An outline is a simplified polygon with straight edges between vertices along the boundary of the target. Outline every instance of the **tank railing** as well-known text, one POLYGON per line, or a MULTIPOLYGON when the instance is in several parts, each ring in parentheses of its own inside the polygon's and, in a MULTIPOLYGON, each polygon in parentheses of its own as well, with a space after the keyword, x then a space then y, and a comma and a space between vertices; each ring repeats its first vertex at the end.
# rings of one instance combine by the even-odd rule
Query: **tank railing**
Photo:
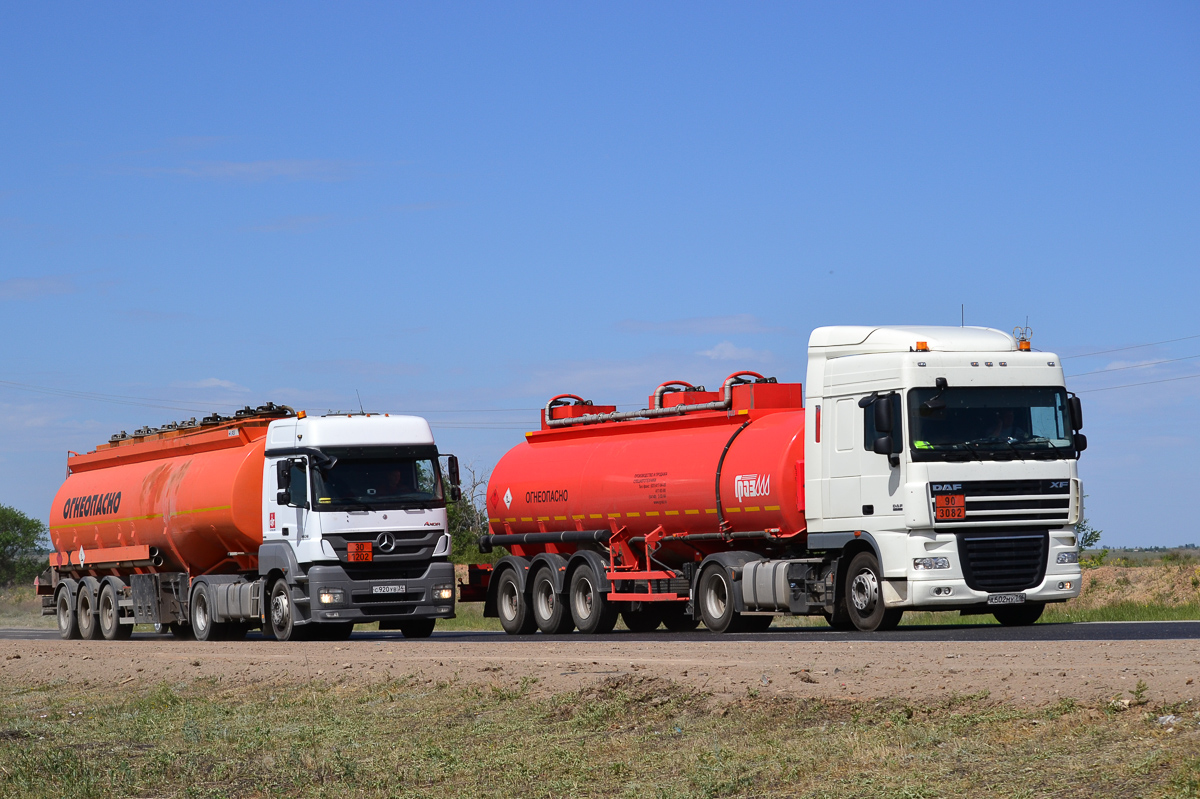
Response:
POLYGON ((545 414, 545 424, 551 428, 608 422, 676 416, 691 412, 717 410, 729 410, 732 406, 732 390, 734 385, 756 382, 775 382, 775 378, 767 378, 758 373, 750 371, 732 373, 724 382, 723 387, 724 399, 712 402, 680 405, 667 408, 642 409, 637 411, 617 412, 602 414, 589 414, 574 418, 550 419, 550 406, 556 400, 567 397, 581 399, 573 395, 560 395, 547 404, 545 414), (755 378, 752 382, 747 376, 755 378))

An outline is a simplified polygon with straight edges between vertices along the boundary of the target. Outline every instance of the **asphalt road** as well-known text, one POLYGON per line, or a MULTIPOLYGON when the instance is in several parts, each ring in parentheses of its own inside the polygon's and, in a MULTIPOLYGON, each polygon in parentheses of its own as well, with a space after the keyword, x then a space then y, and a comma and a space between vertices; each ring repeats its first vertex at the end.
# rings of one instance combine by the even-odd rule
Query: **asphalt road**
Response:
MULTIPOLYGON (((1160 622, 1107 622, 1038 624, 1028 627, 1003 627, 996 625, 967 625, 905 626, 893 631, 879 633, 839 632, 823 627, 793 628, 775 628, 759 633, 716 636, 702 630, 689 633, 670 633, 663 630, 653 633, 616 632, 608 635, 587 637, 589 641, 621 643, 628 642, 682 640, 733 643, 747 641, 790 641, 798 643, 835 641, 892 642, 1011 642, 1185 640, 1200 639, 1200 620, 1160 622)), ((492 641, 499 644, 549 640, 540 634, 516 637, 497 632, 463 632, 435 632, 433 639, 440 643, 458 641, 481 643, 492 641)), ((0 640, 53 640, 59 638, 55 629, 0 628, 0 640)), ((395 639, 403 637, 397 632, 358 632, 351 639, 358 641, 395 639)), ((170 637, 146 633, 134 633, 133 640, 162 640, 170 637)), ((555 637, 556 642, 569 641, 573 636, 555 637)), ((252 633, 247 638, 259 638, 259 633, 252 633)))

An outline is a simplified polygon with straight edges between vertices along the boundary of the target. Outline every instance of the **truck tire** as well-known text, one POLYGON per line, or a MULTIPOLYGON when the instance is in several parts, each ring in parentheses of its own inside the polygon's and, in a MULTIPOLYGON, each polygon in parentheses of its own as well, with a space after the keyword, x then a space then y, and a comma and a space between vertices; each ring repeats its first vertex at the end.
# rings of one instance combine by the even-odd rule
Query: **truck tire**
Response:
POLYGON ((688 612, 684 603, 680 602, 670 602, 663 610, 663 624, 670 632, 687 632, 695 630, 700 625, 700 620, 695 618, 688 612))
POLYGON ((583 634, 605 634, 611 632, 617 621, 618 612, 615 606, 599 588, 600 582, 591 565, 584 562, 572 574, 569 587, 569 604, 572 618, 577 629, 583 634))
POLYGON ((189 624, 181 622, 170 622, 168 626, 169 631, 176 640, 193 640, 192 628, 189 624))
POLYGON ((511 569, 506 569, 499 579, 497 587, 497 610, 503 630, 510 635, 525 635, 532 634, 536 628, 536 620, 521 589, 515 572, 511 569))
POLYGON ((270 593, 269 606, 269 614, 265 631, 279 641, 285 642, 299 639, 298 630, 295 624, 294 612, 295 608, 291 598, 289 587, 284 579, 278 579, 273 585, 270 593))
POLYGON ((199 583, 193 592, 190 604, 190 626, 197 641, 222 640, 225 626, 213 620, 213 605, 211 592, 207 583, 199 583))
POLYGON ((134 625, 120 624, 120 608, 117 594, 112 584, 108 583, 102 588, 100 596, 98 617, 101 634, 105 640, 126 640, 130 638, 134 625))
POLYGON ((66 587, 59 589, 56 601, 56 617, 60 637, 65 640, 77 640, 81 637, 78 625, 76 610, 72 605, 70 592, 66 587))
POLYGON ((88 581, 84 580, 80 582, 78 591, 76 619, 80 638, 84 640, 97 640, 100 636, 96 608, 97 599, 95 591, 88 581))
POLYGON ((744 632, 763 632, 770 628, 775 618, 773 615, 746 615, 744 614, 740 616, 739 631, 744 632))
POLYGON ((1041 616, 1045 607, 1045 603, 1027 603, 1025 604, 998 608, 993 611, 993 615, 1002 626, 1028 626, 1034 624, 1041 616))
POLYGON ((904 613, 902 609, 886 609, 882 595, 883 573, 873 552, 859 552, 851 561, 846 574, 844 604, 846 612, 856 629, 867 632, 895 629, 904 613))
POLYGON ((408 621, 400 623, 399 628, 404 638, 409 639, 414 639, 429 638, 433 633, 436 623, 436 619, 422 619, 418 620, 408 621))
POLYGON ((659 603, 643 603, 640 610, 624 610, 621 614, 622 620, 629 631, 637 633, 647 633, 656 630, 663 621, 663 615, 661 609, 653 606, 659 603))
POLYGON ((352 621, 347 623, 324 623, 315 625, 313 631, 317 640, 328 641, 344 641, 349 639, 353 632, 355 624, 352 621))
POLYGON ((570 633, 575 627, 569 610, 564 606, 561 595, 555 590, 553 575, 548 567, 542 567, 537 572, 532 582, 531 601, 533 614, 538 629, 544 634, 555 635, 570 633))
POLYGON ((733 583, 724 567, 718 564, 712 564, 701 575, 698 592, 702 619, 705 625, 711 632, 718 633, 735 632, 738 626, 738 614, 734 611, 733 590, 733 583))

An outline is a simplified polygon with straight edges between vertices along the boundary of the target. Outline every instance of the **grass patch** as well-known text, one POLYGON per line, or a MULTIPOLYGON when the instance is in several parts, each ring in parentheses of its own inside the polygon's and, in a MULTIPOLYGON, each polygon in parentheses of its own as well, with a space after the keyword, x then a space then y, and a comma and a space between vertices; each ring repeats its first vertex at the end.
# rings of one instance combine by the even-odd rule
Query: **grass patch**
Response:
POLYGON ((529 684, 473 687, 405 679, 361 688, 353 683, 269 684, 224 688, 212 680, 164 684, 118 694, 60 685, 47 692, 0 686, 0 795, 29 797, 158 796, 285 796, 660 797, 784 796, 793 797, 1089 796, 1191 795, 1200 781, 1200 735, 1195 714, 1183 712, 1172 733, 1155 722, 1157 712, 1097 710, 1066 700, 1051 708, 1016 708, 977 697, 955 697, 932 704, 750 698, 720 707, 701 694, 661 679, 621 676, 572 693, 533 697, 529 684))

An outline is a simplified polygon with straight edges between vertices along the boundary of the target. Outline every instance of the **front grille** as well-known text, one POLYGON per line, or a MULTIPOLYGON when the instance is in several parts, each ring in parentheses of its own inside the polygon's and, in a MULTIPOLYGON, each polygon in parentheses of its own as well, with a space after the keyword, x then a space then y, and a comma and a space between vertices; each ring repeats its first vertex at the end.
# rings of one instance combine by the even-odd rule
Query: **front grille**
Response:
POLYGON ((1048 533, 1044 531, 1018 531, 962 531, 957 534, 959 550, 965 582, 973 589, 992 593, 1023 590, 1035 587, 1041 583, 1046 569, 1048 546, 1048 533))
POLYGON ((414 605, 380 604, 374 604, 372 605, 365 605, 360 608, 361 612, 364 616, 385 616, 411 614, 415 612, 418 606, 414 605))
POLYGON ((378 531, 353 531, 325 534, 324 539, 329 542, 341 562, 348 564, 347 553, 349 542, 372 542, 372 550, 373 562, 380 565, 398 562, 426 560, 431 558, 444 531, 441 527, 415 530, 389 531, 385 534, 392 536, 393 548, 385 552, 376 541, 383 534, 378 531))
POLYGON ((958 483, 930 483, 930 501, 935 524, 939 527, 1009 525, 1025 522, 1041 525, 1069 522, 1071 515, 1071 480, 1050 480, 968 481, 958 483), (966 515, 961 518, 937 519, 937 496, 953 494, 964 495, 966 515))
POLYGON ((349 579, 354 581, 373 580, 415 579, 423 577, 428 570, 428 564, 411 566, 407 565, 381 563, 371 564, 351 564, 347 563, 342 565, 342 569, 349 579))

